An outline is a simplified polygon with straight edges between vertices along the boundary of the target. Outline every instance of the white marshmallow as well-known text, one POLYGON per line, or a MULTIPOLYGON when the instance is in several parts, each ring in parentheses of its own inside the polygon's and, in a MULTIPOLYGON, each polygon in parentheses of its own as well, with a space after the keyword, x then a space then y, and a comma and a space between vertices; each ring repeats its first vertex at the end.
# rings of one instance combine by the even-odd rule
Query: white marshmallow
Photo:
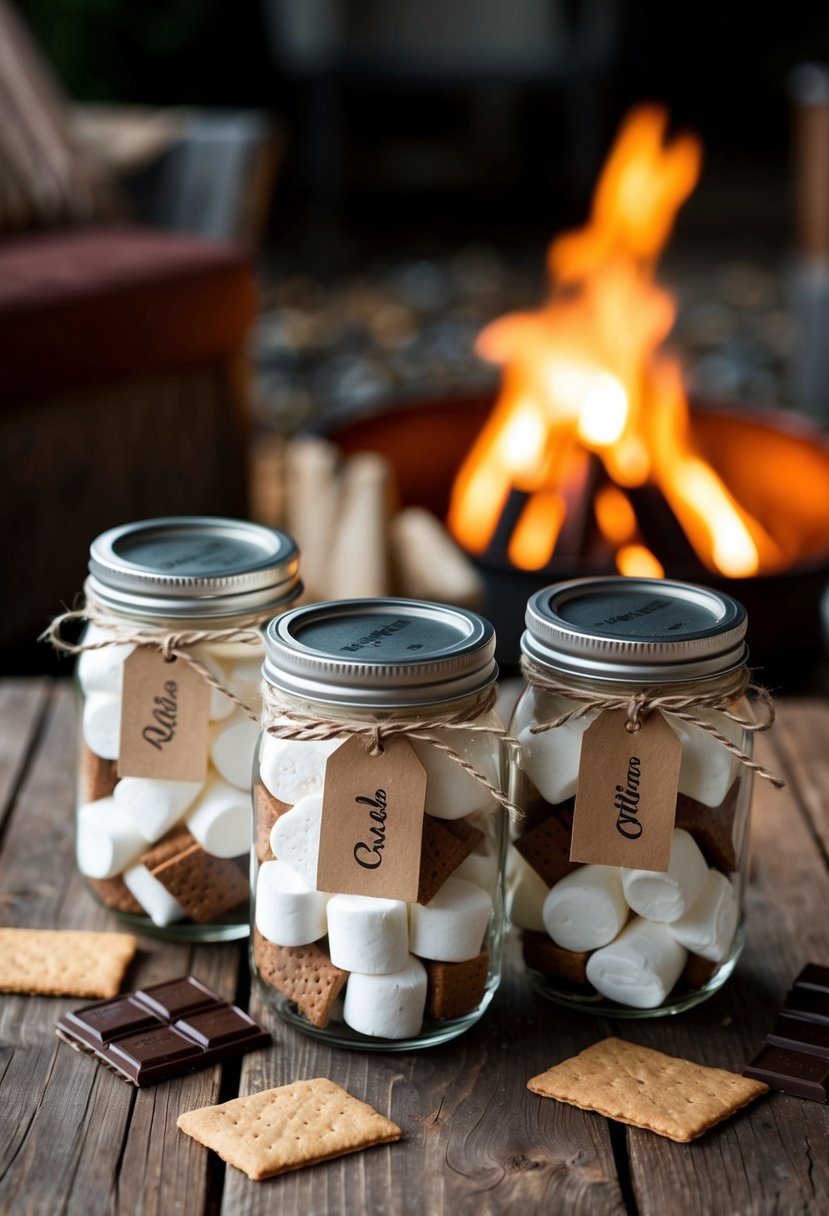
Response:
MULTIPOLYGON (((574 796, 577 786, 583 733, 597 716, 595 712, 571 720, 557 728, 533 734, 528 725, 519 730, 517 736, 522 749, 521 764, 531 782, 546 801, 556 804, 574 796)), ((560 697, 551 696, 545 715, 553 719, 573 708, 572 703, 560 697)))
POLYGON ((509 893, 509 913, 512 924, 522 929, 538 931, 546 931, 543 916, 543 906, 549 889, 534 869, 521 858, 521 865, 516 867, 516 874, 509 893))
MULTIPOLYGON (((234 711, 236 707, 231 699, 220 690, 210 687, 209 717, 210 721, 221 721, 227 719, 234 711)), ((228 682, 228 674, 211 653, 207 653, 204 647, 194 647, 191 652, 194 658, 206 667, 213 677, 226 686, 228 682)))
POLYGON ((112 795, 117 805, 132 821, 135 827, 147 842, 155 842, 179 821, 182 815, 193 802, 202 788, 201 783, 131 777, 125 777, 118 782, 112 795))
MULTIPOLYGON (((448 756, 427 743, 412 739, 412 747, 426 770, 427 777, 425 805, 426 812, 437 818, 450 820, 465 817, 489 805, 493 798, 479 781, 448 756)), ((493 753, 492 738, 477 733, 458 730, 442 731, 438 729, 433 732, 434 737, 451 747, 497 788, 500 784, 499 760, 493 753)))
MULTIPOLYGON (((668 717, 666 720, 682 742, 682 754, 678 785, 680 792, 706 805, 714 807, 722 803, 734 778, 737 761, 719 742, 698 727, 668 717)), ((713 710, 703 708, 696 711, 702 719, 709 722, 734 743, 739 745, 742 740, 742 728, 713 710)))
POLYGON ((316 890, 320 832, 323 800, 322 793, 309 794, 276 821, 270 833, 271 849, 275 857, 289 865, 303 880, 310 889, 316 890))
POLYGON ((131 818, 119 808, 113 797, 106 797, 95 802, 82 805, 78 808, 76 849, 78 866, 82 874, 92 878, 101 879, 111 878, 119 874, 145 851, 147 843, 144 837, 136 828, 131 818))
POLYGON ((491 852, 480 852, 476 850, 467 856, 453 872, 451 876, 463 879, 481 887, 493 897, 498 885, 499 868, 498 858, 491 852))
POLYGON ((123 875, 124 883, 142 906, 154 924, 164 927, 185 918, 187 914, 184 909, 178 902, 144 865, 138 864, 127 869, 123 875))
POLYGON ((636 917, 632 920, 615 941, 598 950, 589 957, 586 964, 587 979, 600 995, 628 1006, 644 1009, 654 1008, 663 1002, 678 980, 687 959, 687 951, 671 935, 667 926, 636 917))
POLYGON ((120 694, 101 692, 92 692, 85 700, 83 710, 82 731, 84 740, 91 751, 103 759, 116 760, 119 754, 121 709, 120 694))
POLYGON ((553 886, 544 900, 542 915, 545 929, 553 941, 563 948, 574 951, 589 951, 605 945, 616 937, 628 919, 628 908, 624 898, 620 869, 616 867, 601 865, 585 865, 567 875, 553 886))
POLYGON ((693 837, 682 829, 674 829, 669 869, 665 872, 626 868, 621 871, 625 899, 634 912, 651 920, 662 922, 674 922, 688 912, 702 891, 708 879, 708 866, 693 837))
POLYGON ((409 953, 408 944, 408 920, 406 903, 402 901, 356 895, 338 894, 330 899, 327 915, 330 959, 334 965, 348 971, 372 974, 383 974, 400 971, 406 965, 409 953))
POLYGON ((257 658, 235 663, 231 666, 227 682, 227 687, 253 710, 258 710, 261 704, 260 684, 262 679, 261 670, 262 665, 261 659, 257 658))
POLYGON ((717 870, 712 868, 702 892, 689 910, 684 916, 668 925, 669 932, 686 949, 715 963, 721 963, 727 957, 733 941, 737 926, 739 911, 737 895, 729 879, 717 870))
POLYGON ((255 917, 256 927, 267 940, 284 947, 296 947, 310 944, 326 934, 326 908, 328 897, 307 887, 290 867, 279 861, 267 861, 260 866, 257 882, 255 917))
POLYGON ((254 755, 258 734, 258 725, 241 710, 237 710, 231 717, 216 727, 212 733, 210 747, 210 755, 214 765, 221 776, 231 784, 242 790, 250 790, 252 786, 254 755))
POLYGON ((350 975, 346 987, 343 1009, 343 1020, 356 1031, 369 1036, 393 1039, 403 1039, 417 1034, 422 1026, 427 990, 427 971, 417 958, 409 957, 405 967, 395 973, 374 975, 354 972, 350 975))
MULTIPOLYGON (((78 659, 77 674, 80 685, 85 695, 95 692, 120 693, 122 684, 124 662, 136 647, 129 643, 106 646, 95 650, 82 651, 78 659)), ((111 632, 91 623, 83 636, 83 643, 88 644, 104 640, 112 636, 111 632)))
POLYGON ((327 759, 341 744, 343 740, 309 741, 285 740, 266 735, 262 745, 260 761, 260 774, 263 783, 271 794, 280 801, 292 805, 298 802, 307 795, 322 790, 327 759))
POLYGON ((249 796, 236 787, 216 777, 211 777, 204 788, 204 792, 186 818, 186 827, 205 851, 219 858, 235 857, 245 853, 251 848, 252 814, 249 796))
POLYGON ((416 955, 439 961, 459 962, 474 958, 480 951, 493 903, 489 894, 481 888, 463 879, 449 877, 430 902, 424 905, 414 903, 410 904, 410 949, 416 955))

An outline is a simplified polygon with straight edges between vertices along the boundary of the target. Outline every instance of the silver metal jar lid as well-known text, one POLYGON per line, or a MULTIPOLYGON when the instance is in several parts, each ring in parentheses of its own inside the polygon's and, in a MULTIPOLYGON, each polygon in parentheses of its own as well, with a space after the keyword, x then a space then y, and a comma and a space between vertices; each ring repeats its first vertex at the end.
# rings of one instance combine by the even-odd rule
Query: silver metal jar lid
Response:
POLYGON ((432 704, 464 697, 488 688, 497 678, 494 629, 487 620, 470 611, 426 601, 382 598, 315 603, 287 611, 268 624, 263 677, 277 688, 309 701, 363 708, 406 707, 432 704))
POLYGON ((284 533, 242 520, 197 516, 149 519, 113 528, 99 535, 90 546, 88 590, 107 607, 138 617, 193 618, 219 618, 279 611, 301 592, 298 549, 294 541, 284 533))
POLYGON ((744 640, 747 623, 745 608, 730 596, 701 586, 668 580, 626 578, 620 576, 577 579, 550 586, 534 594, 528 602, 521 648, 524 654, 546 667, 566 673, 619 682, 682 681, 703 678, 730 670, 746 662, 748 651, 744 640))

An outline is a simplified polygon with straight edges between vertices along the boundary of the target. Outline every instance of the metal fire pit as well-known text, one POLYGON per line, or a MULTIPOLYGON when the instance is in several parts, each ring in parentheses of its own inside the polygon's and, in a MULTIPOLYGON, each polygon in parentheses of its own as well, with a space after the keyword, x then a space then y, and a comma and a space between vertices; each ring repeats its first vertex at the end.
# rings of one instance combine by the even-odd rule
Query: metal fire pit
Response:
MULTIPOLYGON (((829 444, 801 418, 778 411, 695 405, 692 409, 692 430, 697 447, 738 494, 740 480, 754 479, 776 510, 786 511, 787 484, 780 474, 780 456, 788 452, 807 462, 823 486, 826 506, 825 537, 818 539, 813 556, 782 572, 741 579, 717 576, 695 560, 674 560, 670 554, 657 553, 667 576, 707 585, 725 591, 741 601, 748 611, 752 664, 766 684, 793 690, 811 675, 823 655, 821 599, 829 581, 829 444)), ((388 458, 396 472, 402 505, 421 505, 445 519, 454 477, 493 406, 489 397, 426 402, 385 409, 338 426, 329 436, 346 452, 375 451, 388 458)), ((613 573, 612 565, 587 559, 553 559, 545 569, 531 573, 513 568, 502 552, 490 550, 484 558, 474 559, 486 582, 483 610, 498 630, 500 666, 508 671, 517 666, 525 603, 530 594, 548 583, 585 575, 613 573)))

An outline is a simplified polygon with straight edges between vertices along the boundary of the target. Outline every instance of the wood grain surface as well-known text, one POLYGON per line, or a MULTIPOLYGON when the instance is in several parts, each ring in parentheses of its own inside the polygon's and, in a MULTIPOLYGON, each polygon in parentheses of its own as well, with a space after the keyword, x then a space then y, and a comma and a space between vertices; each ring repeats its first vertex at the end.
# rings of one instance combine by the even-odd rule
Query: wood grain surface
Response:
MULTIPOLYGON (((829 961, 829 704, 813 699, 783 702, 774 734, 761 742, 761 759, 788 779, 785 791, 756 784, 748 942, 733 979, 712 1000, 679 1017, 616 1022, 569 1013, 544 1002, 523 980, 511 944, 501 989, 480 1024, 455 1042, 420 1052, 352 1052, 336 1049, 282 1026, 249 988, 244 946, 236 944, 191 947, 144 938, 127 986, 150 983, 190 971, 264 1020, 274 1033, 274 1047, 230 1064, 138 1092, 57 1040, 53 1023, 80 1001, 0 996, 0 1212, 96 1216, 101 1213, 213 1216, 362 1216, 459 1216, 640 1213, 644 1216, 823 1213, 829 1211, 829 1108, 775 1093, 690 1145, 682 1145, 528 1093, 526 1079, 610 1032, 706 1064, 739 1070, 760 1044, 791 981, 805 961, 829 961), (403 1140, 261 1183, 253 1183, 176 1130, 176 1117, 184 1110, 318 1074, 330 1077, 395 1120, 403 1130, 403 1140)), ((69 684, 34 680, 0 683, 0 924, 65 928, 118 928, 117 922, 88 893, 73 863, 74 713, 69 684)))

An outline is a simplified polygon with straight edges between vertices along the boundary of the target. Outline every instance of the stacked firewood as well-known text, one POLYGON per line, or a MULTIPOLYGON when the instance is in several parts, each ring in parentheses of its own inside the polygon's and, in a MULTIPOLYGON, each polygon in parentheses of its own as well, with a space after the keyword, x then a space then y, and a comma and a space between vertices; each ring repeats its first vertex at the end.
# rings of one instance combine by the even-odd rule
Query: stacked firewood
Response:
POLYGON ((254 451, 253 515, 259 522, 282 528, 295 538, 300 548, 305 602, 395 595, 443 602, 474 609, 481 607, 482 587, 479 573, 433 514, 418 506, 400 507, 393 469, 385 457, 368 452, 345 456, 329 441, 313 438, 277 439, 261 439, 254 451))

